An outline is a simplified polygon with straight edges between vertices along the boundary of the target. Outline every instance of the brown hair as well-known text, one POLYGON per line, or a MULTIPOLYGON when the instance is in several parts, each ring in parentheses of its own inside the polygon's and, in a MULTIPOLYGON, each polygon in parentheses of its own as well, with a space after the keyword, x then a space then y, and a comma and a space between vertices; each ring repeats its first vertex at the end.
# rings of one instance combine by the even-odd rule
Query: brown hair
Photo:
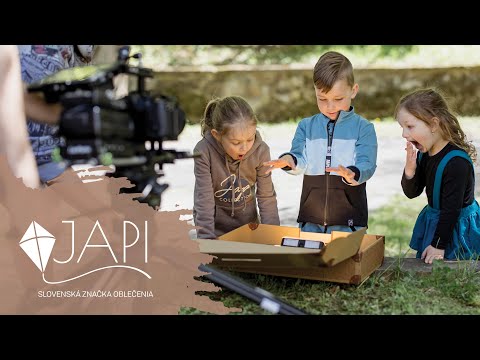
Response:
POLYGON ((328 93, 337 81, 345 79, 349 86, 353 86, 355 82, 354 80, 353 67, 348 58, 338 52, 330 51, 322 55, 317 62, 314 68, 313 75, 313 81, 316 88, 327 93, 328 93))
POLYGON ((409 112, 413 116, 431 126, 433 123, 432 119, 435 117, 439 119, 439 123, 444 139, 464 150, 469 155, 473 162, 476 162, 477 156, 477 152, 475 146, 467 139, 465 134, 461 128, 457 118, 452 112, 444 96, 438 91, 431 88, 427 88, 414 91, 402 97, 396 107, 394 115, 397 118, 399 111, 403 108, 409 112))
POLYGON ((201 121, 201 132, 204 136, 206 132, 214 129, 221 134, 225 134, 230 126, 242 121, 251 123, 253 125, 257 125, 257 118, 253 110, 244 98, 237 96, 229 96, 222 98, 216 98, 211 100, 207 105, 205 110, 203 119, 201 121))

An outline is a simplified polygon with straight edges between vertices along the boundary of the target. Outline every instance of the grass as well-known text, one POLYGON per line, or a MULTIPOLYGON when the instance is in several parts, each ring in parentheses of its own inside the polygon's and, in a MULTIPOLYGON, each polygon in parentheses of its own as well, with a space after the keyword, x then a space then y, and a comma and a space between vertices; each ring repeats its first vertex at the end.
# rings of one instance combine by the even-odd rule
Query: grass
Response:
POLYGON ((380 234, 386 236, 385 256, 397 256, 405 253, 408 249, 410 238, 415 221, 422 208, 426 205, 426 200, 424 197, 412 199, 409 199, 401 195, 397 195, 390 200, 390 204, 370 214, 369 219, 369 227, 368 232, 372 234, 380 234))
MULTIPOLYGON (((270 292, 282 300, 312 315, 405 315, 421 314, 425 315, 436 314, 480 314, 480 303, 479 278, 473 270, 467 268, 459 270, 454 270, 444 267, 440 264, 435 264, 432 274, 421 276, 396 269, 389 270, 387 274, 375 274, 362 284, 358 286, 259 275, 249 274, 233 274, 252 284, 270 292)), ((270 314, 254 303, 229 290, 223 290, 218 293, 209 296, 212 300, 221 301, 228 307, 242 308, 242 312, 233 314, 247 315, 252 314, 270 314)), ((182 309, 181 314, 204 314, 194 309, 182 309)))
MULTIPOLYGON (((423 275, 402 271, 399 266, 394 266, 382 272, 375 273, 358 286, 254 274, 232 273, 251 284, 270 292, 280 299, 310 314, 367 315, 456 314, 480 314, 480 279, 474 268, 465 266, 455 270, 446 267, 441 262, 433 264, 432 274, 423 275)), ((386 256, 403 256, 408 248, 408 244, 413 226, 418 213, 425 204, 423 199, 411 200, 403 196, 393 197, 390 204, 371 214, 369 232, 373 234, 386 234, 386 256)), ((242 312, 233 314, 270 314, 251 301, 227 289, 216 293, 202 294, 216 301, 221 301, 228 307, 242 308, 242 312)), ((204 314, 203 312, 190 308, 183 308, 179 314, 204 314)))

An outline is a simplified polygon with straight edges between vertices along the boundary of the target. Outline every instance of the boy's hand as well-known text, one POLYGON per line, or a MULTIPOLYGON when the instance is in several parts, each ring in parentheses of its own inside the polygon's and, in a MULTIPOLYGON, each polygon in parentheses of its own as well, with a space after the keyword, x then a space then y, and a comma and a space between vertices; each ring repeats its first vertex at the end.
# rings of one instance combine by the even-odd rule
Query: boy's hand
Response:
POLYGON ((414 176, 416 171, 417 163, 416 164, 417 151, 414 147, 411 142, 407 141, 405 149, 407 153, 406 157, 405 174, 407 179, 412 179, 414 176))
POLYGON ((421 256, 421 259, 425 259, 425 263, 430 264, 432 264, 433 260, 443 260, 444 256, 445 250, 434 248, 433 246, 429 245, 423 252, 421 256))
POLYGON ((267 167, 265 174, 267 174, 273 171, 274 169, 279 168, 283 168, 287 166, 288 166, 293 170, 295 170, 296 166, 292 156, 290 155, 285 155, 280 158, 280 159, 268 161, 269 162, 264 162, 263 165, 267 167))
POLYGON ((359 185, 359 184, 354 178, 356 173, 349 169, 344 167, 341 165, 337 166, 339 167, 329 167, 325 168, 326 172, 333 172, 337 173, 344 178, 346 182, 350 183, 352 185, 359 185))

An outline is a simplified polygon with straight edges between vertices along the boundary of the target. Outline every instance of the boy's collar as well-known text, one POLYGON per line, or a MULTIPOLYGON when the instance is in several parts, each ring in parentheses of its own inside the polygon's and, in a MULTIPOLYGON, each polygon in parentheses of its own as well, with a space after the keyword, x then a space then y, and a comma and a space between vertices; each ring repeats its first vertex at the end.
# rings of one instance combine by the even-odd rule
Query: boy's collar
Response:
MULTIPOLYGON (((337 122, 341 121, 346 118, 355 113, 354 110, 354 106, 350 106, 350 109, 347 111, 340 110, 339 116, 338 117, 336 121, 337 122)), ((324 117, 330 121, 330 119, 324 115, 322 114, 324 117)))
POLYGON ((345 111, 341 110, 339 115, 336 121, 338 122, 348 117, 353 114, 354 114, 354 107, 352 106, 351 105, 349 111, 345 111))

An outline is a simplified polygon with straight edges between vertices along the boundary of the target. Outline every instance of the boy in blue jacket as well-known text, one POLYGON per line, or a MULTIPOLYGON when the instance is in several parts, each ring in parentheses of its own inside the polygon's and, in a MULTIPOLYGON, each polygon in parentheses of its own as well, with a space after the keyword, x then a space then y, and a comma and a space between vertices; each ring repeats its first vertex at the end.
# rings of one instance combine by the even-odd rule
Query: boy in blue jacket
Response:
POLYGON ((313 79, 317 103, 320 113, 301 120, 298 125, 290 152, 282 154, 278 160, 274 160, 264 163, 269 167, 267 173, 276 168, 280 168, 292 175, 304 174, 298 221, 302 231, 329 233, 333 231, 354 231, 368 225, 368 209, 366 191, 366 181, 372 177, 376 169, 377 147, 377 139, 373 124, 356 113, 351 103, 360 87, 355 83, 352 64, 345 56, 337 52, 330 51, 321 56, 314 68, 313 79))

